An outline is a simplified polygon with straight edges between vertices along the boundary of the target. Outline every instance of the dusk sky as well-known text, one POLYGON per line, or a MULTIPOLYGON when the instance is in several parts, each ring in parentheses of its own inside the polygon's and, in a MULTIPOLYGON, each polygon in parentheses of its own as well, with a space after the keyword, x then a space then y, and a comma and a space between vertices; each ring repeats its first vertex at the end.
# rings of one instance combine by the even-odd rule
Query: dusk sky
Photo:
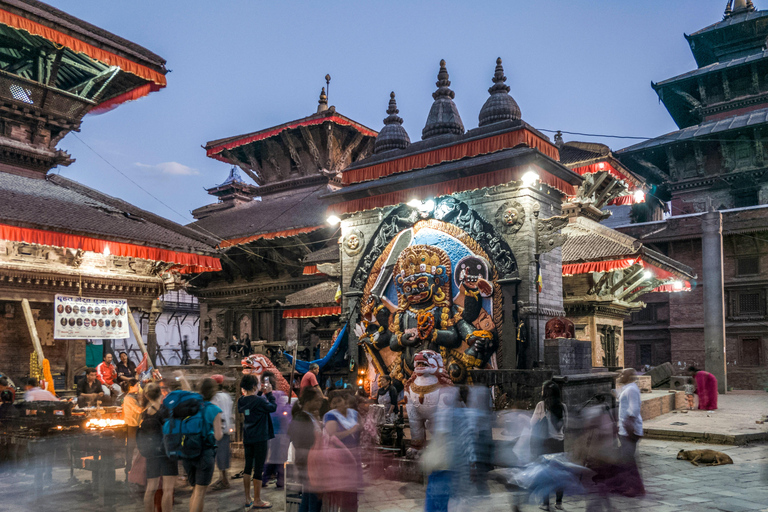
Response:
MULTIPOLYGON (((390 91, 395 90, 400 114, 412 141, 418 140, 431 104, 440 58, 446 59, 459 112, 467 129, 476 128, 478 112, 488 96, 496 58, 501 55, 511 93, 521 107, 523 119, 538 129, 635 136, 657 136, 677 129, 649 84, 696 68, 684 35, 721 20, 726 0, 651 0, 469 1, 411 2, 230 0, 219 2, 196 0, 105 2, 101 0, 46 0, 58 8, 141 45, 167 59, 168 88, 103 115, 85 116, 81 133, 68 135, 59 145, 77 160, 72 166, 52 170, 182 224, 193 221, 189 211, 215 200, 203 190, 226 179, 228 165, 208 158, 201 146, 211 140, 255 131, 313 114, 326 72, 332 74, 329 102, 341 113, 373 129, 381 129, 390 91), (170 206, 171 210, 114 171, 112 164, 170 206)), ((592 140, 606 143, 616 150, 638 141, 565 135, 565 140, 592 140)), ((767 8, 768 0, 756 0, 756 8, 767 8)))

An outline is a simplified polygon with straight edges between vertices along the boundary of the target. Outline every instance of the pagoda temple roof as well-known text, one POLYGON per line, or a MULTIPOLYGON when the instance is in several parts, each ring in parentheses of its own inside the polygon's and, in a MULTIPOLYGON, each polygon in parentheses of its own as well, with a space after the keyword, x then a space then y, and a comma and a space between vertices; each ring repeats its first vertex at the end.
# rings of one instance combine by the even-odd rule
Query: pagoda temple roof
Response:
POLYGON ((272 127, 245 134, 228 137, 207 142, 204 147, 207 156, 223 161, 230 162, 219 154, 226 150, 230 150, 248 144, 273 137, 287 130, 330 122, 345 126, 350 126, 364 135, 376 137, 377 132, 337 112, 333 109, 328 109, 303 118, 272 127))
POLYGON ((166 86, 165 60, 147 49, 41 2, 34 0, 0 0, 0 30, 6 42, 1 48, 6 61, 10 60, 14 68, 21 70, 12 74, 39 82, 39 77, 30 76, 29 66, 24 67, 24 61, 29 59, 29 48, 33 54, 42 50, 51 55, 62 53, 52 87, 71 93, 98 104, 91 112, 106 111, 125 101, 134 100, 166 86))
POLYGON ((326 217, 326 204, 318 198, 326 191, 326 184, 322 184, 309 187, 290 189, 270 195, 268 200, 248 202, 208 216, 188 225, 191 228, 226 241, 239 238, 248 238, 277 233, 274 238, 292 236, 300 233, 294 231, 309 228, 320 228, 326 217))
POLYGON ((303 261, 306 264, 313 263, 336 262, 340 261, 339 247, 334 242, 334 245, 312 252, 305 257, 303 261))
POLYGON ((729 68, 733 68, 746 65, 768 58, 768 49, 762 49, 756 53, 722 62, 714 63, 671 78, 662 81, 657 83, 651 83, 655 91, 662 87, 700 76, 729 68))
POLYGON ((174 251, 178 257, 182 252, 187 260, 199 260, 199 266, 212 270, 221 269, 218 259, 213 257, 215 241, 192 230, 59 175, 51 175, 43 179, 0 171, 0 228, 3 232, 2 239, 88 250, 109 245, 111 254, 137 257, 145 259, 163 259, 153 257, 142 248, 155 248, 167 251, 164 256, 172 263, 170 252, 174 251), (121 253, 121 248, 127 252, 121 253))
POLYGON ((336 305, 335 296, 339 285, 335 282, 324 282, 304 289, 286 296, 285 305, 287 307, 307 306, 320 307, 330 305, 336 305))
POLYGON ((745 22, 768 16, 768 10, 762 10, 756 11, 745 12, 729 16, 721 21, 708 26, 693 33, 686 36, 689 38, 709 33, 745 22))
POLYGON ((637 239, 621 232, 601 225, 593 220, 582 217, 574 217, 562 231, 567 237, 562 249, 563 273, 567 275, 588 272, 602 272, 627 268, 641 260, 645 266, 661 280, 670 279, 670 275, 687 281, 696 277, 695 271, 690 267, 645 246, 637 239))
POLYGON ((673 132, 639 143, 617 151, 617 155, 622 156, 639 151, 646 150, 680 142, 700 138, 705 138, 710 135, 724 133, 730 131, 758 125, 762 125, 768 122, 768 107, 740 115, 734 116, 719 120, 712 120, 673 132))

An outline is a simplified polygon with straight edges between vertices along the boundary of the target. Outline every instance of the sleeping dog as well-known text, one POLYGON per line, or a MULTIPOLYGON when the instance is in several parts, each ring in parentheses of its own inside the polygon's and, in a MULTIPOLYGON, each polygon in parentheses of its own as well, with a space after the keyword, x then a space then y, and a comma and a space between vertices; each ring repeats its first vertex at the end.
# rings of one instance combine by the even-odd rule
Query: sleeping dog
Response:
POLYGON ((733 460, 728 455, 724 453, 708 449, 701 449, 697 450, 680 450, 677 456, 677 460, 689 460, 693 464, 697 466, 704 464, 710 466, 714 466, 728 464, 733 464, 733 460))

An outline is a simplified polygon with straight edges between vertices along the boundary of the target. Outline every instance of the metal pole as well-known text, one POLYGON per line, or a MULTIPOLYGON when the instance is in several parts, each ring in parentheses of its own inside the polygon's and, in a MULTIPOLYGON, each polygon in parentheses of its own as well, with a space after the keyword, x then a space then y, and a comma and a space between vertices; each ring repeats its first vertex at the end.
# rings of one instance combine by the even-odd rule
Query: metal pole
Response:
POLYGON ((148 353, 142 337, 139 326, 137 325, 130 308, 126 305, 128 321, 132 331, 134 335, 141 350, 142 354, 146 355, 148 359, 149 366, 154 367, 154 365, 148 353))
POLYGON ((297 347, 295 347, 293 351, 293 355, 291 371, 290 375, 289 388, 289 403, 290 405, 290 400, 293 394, 293 381, 296 364, 297 352, 297 347))

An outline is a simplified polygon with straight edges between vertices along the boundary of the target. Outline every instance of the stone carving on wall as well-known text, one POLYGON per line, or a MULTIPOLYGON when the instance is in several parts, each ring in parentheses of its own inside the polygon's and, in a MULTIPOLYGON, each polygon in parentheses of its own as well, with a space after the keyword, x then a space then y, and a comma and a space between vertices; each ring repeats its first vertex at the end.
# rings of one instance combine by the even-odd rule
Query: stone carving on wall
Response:
POLYGON ((545 325, 545 339, 551 339, 564 338, 571 339, 575 338, 575 327, 572 321, 567 318, 559 318, 555 317, 548 321, 545 325))
POLYGON ((523 205, 516 201, 508 202, 500 206, 495 215, 496 225, 501 232, 508 235, 516 234, 522 227, 525 221, 525 211, 523 205))
POLYGON ((348 256, 354 256, 362 252, 365 242, 364 234, 358 228, 353 228, 348 234, 344 236, 342 243, 343 249, 348 256))
POLYGON ((555 216, 538 220, 538 253, 543 254, 551 251, 563 245, 567 237, 565 235, 557 232, 568 224, 569 220, 567 216, 555 216))

